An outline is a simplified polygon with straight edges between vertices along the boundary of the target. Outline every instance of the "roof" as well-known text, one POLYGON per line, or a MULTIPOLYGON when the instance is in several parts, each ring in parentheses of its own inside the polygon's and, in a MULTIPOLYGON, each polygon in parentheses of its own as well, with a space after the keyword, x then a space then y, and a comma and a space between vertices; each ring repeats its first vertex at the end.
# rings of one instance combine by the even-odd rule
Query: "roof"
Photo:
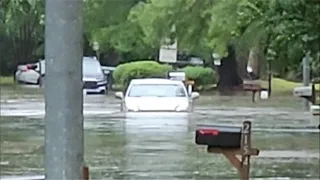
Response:
POLYGON ((131 80, 131 84, 184 84, 180 81, 167 79, 161 78, 147 78, 143 79, 135 79, 131 80))

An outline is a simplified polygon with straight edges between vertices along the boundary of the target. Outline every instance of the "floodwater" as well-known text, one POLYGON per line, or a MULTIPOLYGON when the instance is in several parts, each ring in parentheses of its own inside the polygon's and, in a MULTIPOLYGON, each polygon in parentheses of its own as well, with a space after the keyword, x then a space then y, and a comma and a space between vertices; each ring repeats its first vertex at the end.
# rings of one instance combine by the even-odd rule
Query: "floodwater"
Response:
MULTIPOLYGON (((113 179, 148 180, 152 179, 167 180, 178 180, 195 179, 199 180, 214 179, 238 179, 237 172, 221 154, 207 154, 206 147, 194 145, 194 131, 197 124, 205 124, 241 126, 243 121, 248 120, 253 121, 253 146, 261 150, 259 157, 253 157, 251 161, 251 176, 257 178, 272 178, 281 177, 285 179, 319 179, 320 143, 318 125, 320 120, 301 110, 302 105, 301 101, 291 98, 280 98, 252 103, 250 95, 246 97, 202 97, 198 101, 192 114, 174 113, 161 113, 157 114, 147 113, 123 114, 119 112, 119 102, 111 96, 89 95, 85 97, 84 113, 85 117, 85 163, 89 167, 91 179, 113 179)), ((36 175, 43 174, 44 132, 44 101, 40 92, 20 90, 1 91, 1 121, 0 172, 1 176, 12 175, 36 175)))

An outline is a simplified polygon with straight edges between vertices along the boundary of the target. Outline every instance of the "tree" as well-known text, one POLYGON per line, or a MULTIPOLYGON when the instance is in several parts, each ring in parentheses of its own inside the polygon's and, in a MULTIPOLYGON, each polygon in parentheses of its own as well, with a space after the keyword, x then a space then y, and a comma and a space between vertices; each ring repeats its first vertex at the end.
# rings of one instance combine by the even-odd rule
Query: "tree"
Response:
POLYGON ((5 63, 5 67, 9 67, 13 71, 17 64, 27 63, 33 60, 37 57, 37 49, 43 42, 44 26, 40 24, 43 22, 44 14, 44 1, 40 0, 5 0, 1 1, 2 21, 4 29, 1 33, 5 40, 1 46, 1 54, 7 58, 1 63, 5 63))
POLYGON ((164 42, 165 38, 178 39, 178 49, 210 59, 213 52, 217 52, 225 57, 219 71, 220 79, 218 85, 227 88, 240 85, 242 82, 237 72, 237 66, 235 57, 235 53, 232 46, 228 46, 229 54, 227 52, 227 46, 232 38, 233 29, 236 29, 235 24, 230 19, 231 17, 225 18, 222 14, 221 6, 226 7, 226 4, 230 5, 228 11, 233 11, 236 7, 234 1, 208 1, 186 0, 175 0, 177 1, 164 0, 160 1, 156 0, 150 0, 150 1, 136 5, 131 12, 130 20, 139 23, 145 35, 144 41, 154 48, 159 48, 164 42), (172 27, 175 27, 175 31, 172 31, 172 27))
POLYGON ((128 16, 130 11, 133 6, 140 2, 140 0, 128 0, 124 1, 104 0, 92 0, 86 1, 85 8, 85 31, 87 36, 91 43, 96 40, 99 44, 102 52, 103 52, 108 56, 109 60, 114 61, 110 64, 114 65, 118 64, 120 60, 120 55, 123 55, 127 53, 130 53, 132 57, 138 58, 147 56, 152 53, 153 49, 146 45, 143 40, 143 33, 140 26, 134 22, 128 21, 128 16))
POLYGON ((316 59, 319 51, 319 29, 320 25, 319 20, 320 16, 319 11, 320 1, 296 0, 288 0, 284 1, 276 0, 267 1, 259 0, 247 0, 242 2, 237 12, 239 16, 237 21, 238 27, 237 33, 238 43, 252 50, 254 49, 263 54, 262 63, 268 61, 273 61, 274 71, 279 73, 282 76, 291 71, 297 71, 300 67, 299 65, 303 56, 307 51, 311 51, 312 56, 316 59))

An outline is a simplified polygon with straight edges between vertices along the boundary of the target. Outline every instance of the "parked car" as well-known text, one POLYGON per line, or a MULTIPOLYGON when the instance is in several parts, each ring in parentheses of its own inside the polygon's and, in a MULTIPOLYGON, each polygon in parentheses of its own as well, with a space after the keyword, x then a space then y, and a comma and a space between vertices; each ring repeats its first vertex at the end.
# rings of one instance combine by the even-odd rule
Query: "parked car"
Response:
MULTIPOLYGON (((83 60, 83 74, 84 90, 88 93, 107 93, 107 78, 100 63, 96 58, 92 57, 84 57, 83 60)), ((20 83, 25 84, 31 84, 42 85, 45 74, 45 62, 46 61, 42 60, 36 63, 24 65, 19 65, 15 74, 15 80, 20 83)))
POLYGON ((116 92, 115 94, 116 98, 121 99, 121 111, 130 111, 137 112, 150 111, 179 112, 185 112, 192 111, 193 107, 193 100, 199 97, 199 92, 193 92, 189 95, 185 86, 183 82, 181 81, 167 79, 155 78, 151 78, 147 79, 133 79, 130 83, 124 96, 123 92, 116 92))
POLYGON ((99 93, 103 94, 107 93, 107 78, 102 69, 102 67, 99 61, 95 58, 88 57, 84 57, 83 60, 83 76, 84 88, 87 93, 99 93))
POLYGON ((17 66, 17 70, 15 74, 15 79, 18 83, 25 84, 41 84, 42 82, 42 78, 40 78, 44 76, 44 60, 38 61, 40 62, 29 64, 23 65, 19 65, 17 66), (41 65, 41 66, 39 65, 40 63, 41 65), (42 66, 43 70, 41 68, 42 66))

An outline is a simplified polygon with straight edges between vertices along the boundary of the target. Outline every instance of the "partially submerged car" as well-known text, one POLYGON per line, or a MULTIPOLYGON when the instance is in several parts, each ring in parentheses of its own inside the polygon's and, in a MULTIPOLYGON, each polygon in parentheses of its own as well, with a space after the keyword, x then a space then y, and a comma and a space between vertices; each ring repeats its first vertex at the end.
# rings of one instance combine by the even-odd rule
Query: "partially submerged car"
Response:
MULTIPOLYGON (((109 69, 105 67, 101 66, 99 60, 94 57, 83 57, 83 74, 84 92, 89 93, 98 93, 102 94, 107 93, 107 82, 108 84, 107 78, 107 74, 114 69, 109 69)), ((24 84, 33 84, 37 85, 42 86, 44 82, 45 72, 45 60, 41 60, 38 62, 33 64, 19 65, 16 72, 15 76, 15 80, 19 83, 24 84)))
POLYGON ((83 60, 83 75, 84 91, 87 93, 95 93, 106 94, 108 89, 107 88, 107 78, 105 74, 99 61, 95 58, 88 57, 84 57, 83 60))
POLYGON ((186 87, 182 81, 166 79, 156 78, 150 78, 146 79, 132 79, 125 93, 121 92, 116 92, 115 97, 121 100, 121 110, 128 112, 189 112, 193 110, 193 101, 199 97, 199 93, 197 92, 188 93, 186 87))

